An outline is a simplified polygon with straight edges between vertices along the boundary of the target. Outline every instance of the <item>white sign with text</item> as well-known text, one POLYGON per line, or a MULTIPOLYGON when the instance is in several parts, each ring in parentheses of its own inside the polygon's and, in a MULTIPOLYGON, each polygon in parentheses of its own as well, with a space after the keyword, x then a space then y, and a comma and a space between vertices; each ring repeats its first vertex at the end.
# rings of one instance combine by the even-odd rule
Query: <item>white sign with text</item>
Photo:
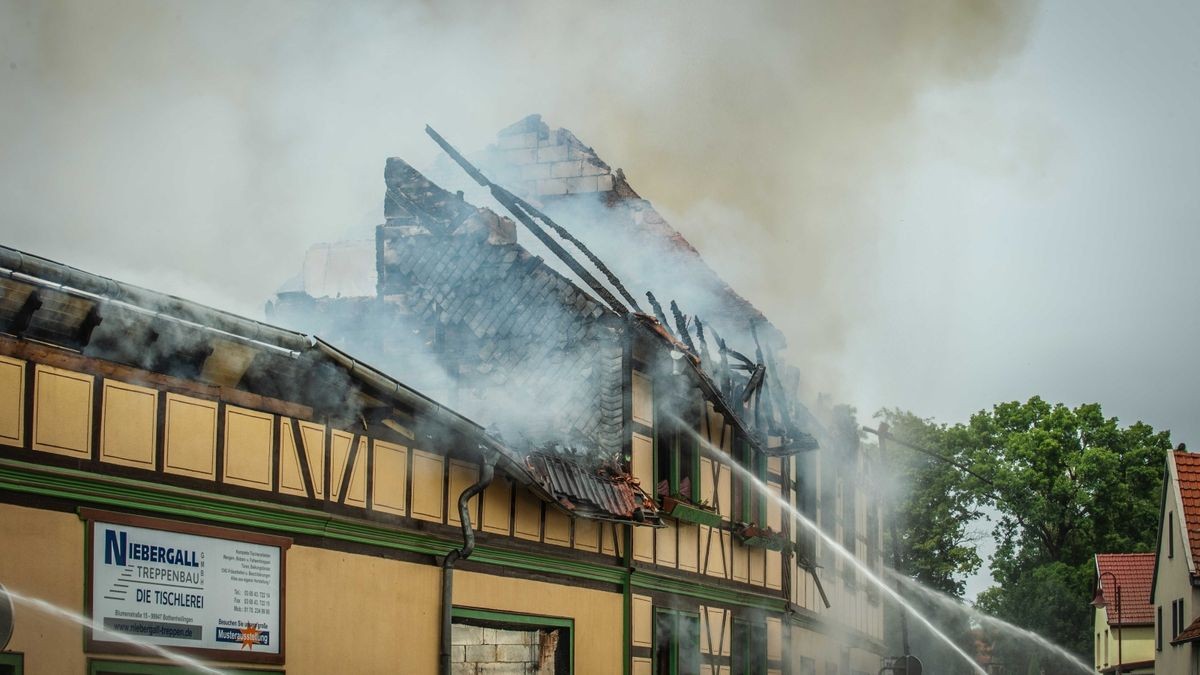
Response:
POLYGON ((95 521, 93 525, 91 595, 93 640, 114 641, 110 633, 122 633, 142 641, 164 646, 280 654, 281 552, 279 547, 95 521))

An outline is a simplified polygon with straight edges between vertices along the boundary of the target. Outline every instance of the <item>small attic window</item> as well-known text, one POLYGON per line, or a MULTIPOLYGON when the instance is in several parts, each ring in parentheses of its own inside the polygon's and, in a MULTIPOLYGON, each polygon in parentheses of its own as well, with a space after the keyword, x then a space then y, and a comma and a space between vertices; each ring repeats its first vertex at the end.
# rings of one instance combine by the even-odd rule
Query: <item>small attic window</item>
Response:
POLYGON ((1168 511, 1168 526, 1167 530, 1168 548, 1168 558, 1173 558, 1174 554, 1174 524, 1173 511, 1168 511))

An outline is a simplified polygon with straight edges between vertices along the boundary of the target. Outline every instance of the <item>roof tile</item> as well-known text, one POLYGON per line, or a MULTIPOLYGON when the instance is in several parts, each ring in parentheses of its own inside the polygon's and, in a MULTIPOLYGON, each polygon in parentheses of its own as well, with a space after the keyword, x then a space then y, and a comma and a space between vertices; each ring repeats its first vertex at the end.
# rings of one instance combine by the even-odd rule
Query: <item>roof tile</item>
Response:
POLYGON ((1200 454, 1195 454, 1180 450, 1175 450, 1174 457, 1178 475, 1178 484, 1183 506, 1183 514, 1187 529, 1189 542, 1193 561, 1200 563, 1200 454))
POLYGON ((1155 553, 1108 553, 1096 555, 1096 566, 1104 597, 1109 603, 1109 625, 1118 626, 1118 613, 1116 609, 1117 588, 1119 585, 1121 601, 1119 624, 1124 626, 1153 624, 1154 620, 1153 608, 1150 603, 1155 557, 1155 553))

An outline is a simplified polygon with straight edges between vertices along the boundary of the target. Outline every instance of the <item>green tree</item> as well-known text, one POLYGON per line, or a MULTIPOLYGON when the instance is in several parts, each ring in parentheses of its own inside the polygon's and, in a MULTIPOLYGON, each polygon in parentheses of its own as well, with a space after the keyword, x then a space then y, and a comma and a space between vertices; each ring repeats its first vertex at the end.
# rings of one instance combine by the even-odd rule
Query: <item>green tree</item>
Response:
MULTIPOLYGON (((885 507, 893 514, 897 535, 894 550, 889 527, 885 527, 885 557, 890 563, 894 551, 899 557, 898 565, 902 572, 928 587, 959 598, 964 592, 964 578, 977 570, 981 563, 969 527, 979 516, 977 490, 953 464, 928 453, 916 451, 909 445, 885 441, 881 445, 880 460, 887 503, 885 507)), ((884 408, 877 416, 887 425, 888 432, 896 438, 947 457, 955 453, 947 427, 919 417, 910 412, 884 408)))
MULTIPOLYGON (((979 517, 976 495, 955 466, 932 455, 886 438, 880 441, 876 477, 883 501, 881 507, 892 520, 884 525, 884 560, 923 585, 949 595, 961 597, 964 590, 964 578, 977 570, 981 562, 969 527, 979 517)), ((922 659, 927 672, 943 673, 947 675, 970 674, 970 666, 918 622, 906 617, 894 603, 887 603, 885 616, 890 652, 901 654, 901 621, 907 619, 905 627, 911 651, 922 659)), ((933 451, 937 455, 949 453, 947 428, 905 411, 886 409, 875 416, 884 422, 888 433, 913 445, 933 451)), ((947 611, 928 599, 901 590, 913 605, 959 645, 970 647, 974 642, 971 623, 965 613, 947 611)))
POLYGON ((967 481, 976 488, 979 498, 1000 513, 994 532, 998 547, 990 566, 997 585, 979 596, 978 605, 987 612, 1037 632, 1085 657, 1091 652, 1090 592, 1095 552, 1136 552, 1153 550, 1165 456, 1171 447, 1169 432, 1156 432, 1141 421, 1123 429, 1116 418, 1105 418, 1098 403, 1071 408, 1034 397, 1026 402, 1008 402, 973 415, 969 423, 948 430, 949 441, 973 470, 967 481))

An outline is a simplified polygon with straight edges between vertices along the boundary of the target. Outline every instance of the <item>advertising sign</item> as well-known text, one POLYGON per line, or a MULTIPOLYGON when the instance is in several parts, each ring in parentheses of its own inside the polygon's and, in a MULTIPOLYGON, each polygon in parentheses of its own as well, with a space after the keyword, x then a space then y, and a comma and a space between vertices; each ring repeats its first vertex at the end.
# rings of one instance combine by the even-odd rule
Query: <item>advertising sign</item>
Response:
MULTIPOLYGON (((224 534, 223 530, 178 524, 182 529, 205 530, 203 535, 171 529, 159 529, 98 518, 91 522, 91 590, 92 642, 118 642, 111 634, 119 633, 163 647, 282 656, 282 564, 285 546, 220 536, 207 536, 207 531, 224 534)), ((229 532, 235 538, 241 533, 229 532)))

